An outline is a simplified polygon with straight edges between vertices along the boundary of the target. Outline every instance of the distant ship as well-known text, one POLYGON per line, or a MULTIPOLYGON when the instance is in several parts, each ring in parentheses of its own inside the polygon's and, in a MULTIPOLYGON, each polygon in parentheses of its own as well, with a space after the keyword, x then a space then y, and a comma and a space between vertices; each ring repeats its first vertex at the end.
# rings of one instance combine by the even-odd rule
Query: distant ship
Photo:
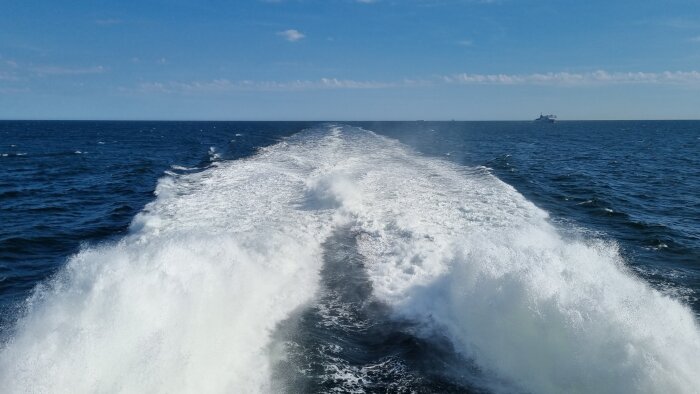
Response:
POLYGON ((535 121, 551 123, 554 123, 556 120, 557 119, 556 115, 548 114, 550 115, 544 115, 541 113, 539 117, 535 119, 535 121))

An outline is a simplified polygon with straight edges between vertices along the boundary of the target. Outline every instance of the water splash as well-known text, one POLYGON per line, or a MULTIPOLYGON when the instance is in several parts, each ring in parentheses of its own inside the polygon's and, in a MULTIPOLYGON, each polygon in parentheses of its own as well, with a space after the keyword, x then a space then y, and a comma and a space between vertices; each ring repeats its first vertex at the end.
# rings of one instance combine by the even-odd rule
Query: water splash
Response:
MULTIPOLYGON (((376 300, 387 307, 393 319, 414 322, 416 334, 427 341, 444 336, 468 364, 452 366, 456 371, 477 365, 492 383, 479 383, 499 392, 504 386, 528 392, 690 392, 700 385, 695 366, 700 365, 700 336, 696 320, 685 305, 658 292, 629 272, 614 245, 590 239, 566 237, 549 222, 546 214, 483 168, 466 168, 416 154, 399 143, 360 129, 332 126, 303 133, 262 150, 252 158, 230 162, 195 173, 166 176, 158 183, 157 199, 132 221, 131 234, 117 243, 85 249, 70 260, 59 276, 37 288, 16 328, 16 333, 3 347, 0 356, 0 385, 10 392, 36 391, 75 392, 272 391, 273 332, 318 293, 323 244, 336 228, 351 228, 376 300)), ((328 370, 353 372, 339 361, 328 370)))

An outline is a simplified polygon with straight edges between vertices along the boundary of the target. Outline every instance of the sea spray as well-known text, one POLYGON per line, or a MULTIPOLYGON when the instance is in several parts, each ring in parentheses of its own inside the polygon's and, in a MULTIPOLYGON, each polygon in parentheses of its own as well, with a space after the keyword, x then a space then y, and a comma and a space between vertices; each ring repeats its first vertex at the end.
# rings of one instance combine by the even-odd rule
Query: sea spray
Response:
MULTIPOLYGON (((10 392, 264 392, 271 391, 271 334, 293 312, 315 298, 324 242, 340 226, 350 229, 377 301, 385 305, 394 319, 414 322, 415 334, 427 339, 447 338, 455 351, 481 369, 486 378, 478 384, 492 388, 513 387, 525 392, 691 392, 700 386, 700 336, 696 320, 686 306, 661 294, 627 271, 615 245, 592 239, 567 237, 548 221, 548 215, 482 167, 468 168, 419 155, 397 142, 358 128, 329 126, 299 134, 241 161, 223 162, 202 172, 164 177, 157 187, 158 198, 133 220, 131 233, 119 242, 85 249, 72 258, 54 280, 39 287, 0 356, 0 385, 10 392)), ((450 371, 468 367, 457 364, 450 371)))
MULTIPOLYGON (((308 146, 282 143, 252 158, 223 164, 198 173, 162 178, 156 190, 158 198, 133 220, 130 234, 119 242, 88 248, 75 255, 55 278, 37 288, 15 330, 16 334, 6 343, 0 355, 0 385, 5 392, 50 392, 59 393, 92 392, 263 392, 270 391, 269 338, 277 323, 315 294, 320 266, 320 245, 333 225, 329 210, 298 210, 305 197, 305 180, 320 160, 306 154, 308 146)), ((322 134, 315 143, 324 145, 322 134)))
POLYGON ((364 255, 376 297, 392 306, 398 318, 415 320, 423 325, 422 336, 450 337, 456 350, 474 361, 486 371, 530 392, 550 393, 569 392, 694 392, 700 385, 700 331, 690 308, 656 291, 628 271, 615 245, 594 240, 564 238, 549 222, 546 214, 483 168, 466 169, 447 162, 422 157, 378 136, 367 135, 365 144, 383 148, 367 151, 351 171, 343 169, 343 183, 352 178, 355 186, 349 199, 356 202, 358 194, 364 198, 362 206, 354 205, 359 251, 364 255))

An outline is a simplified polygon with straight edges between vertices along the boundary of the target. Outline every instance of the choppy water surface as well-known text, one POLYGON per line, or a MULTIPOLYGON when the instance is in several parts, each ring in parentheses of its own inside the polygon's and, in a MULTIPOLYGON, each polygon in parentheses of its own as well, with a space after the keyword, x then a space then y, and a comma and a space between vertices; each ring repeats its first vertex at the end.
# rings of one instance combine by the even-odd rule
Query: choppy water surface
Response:
POLYGON ((0 294, 3 344, 0 353, 0 385, 11 392, 411 392, 694 392, 700 385, 700 332, 698 325, 700 278, 700 122, 503 122, 266 123, 250 122, 0 122, 0 294))

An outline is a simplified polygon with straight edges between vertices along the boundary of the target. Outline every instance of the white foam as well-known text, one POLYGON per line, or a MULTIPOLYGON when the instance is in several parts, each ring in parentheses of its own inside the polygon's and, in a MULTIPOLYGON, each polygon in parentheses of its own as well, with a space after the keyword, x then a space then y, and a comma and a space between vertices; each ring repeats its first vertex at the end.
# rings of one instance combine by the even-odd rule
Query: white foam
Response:
POLYGON ((687 306, 657 291, 627 271, 615 245, 593 240, 565 238, 547 219, 547 214, 533 205, 513 189, 484 170, 463 168, 443 161, 421 157, 384 138, 368 137, 363 141, 349 143, 346 158, 336 166, 345 186, 335 190, 352 190, 345 205, 344 192, 333 197, 355 217, 359 251, 364 255, 377 298, 393 306, 398 316, 423 323, 425 337, 448 335, 458 352, 474 360, 484 370, 528 392, 549 393, 572 392, 622 393, 657 392, 693 393, 700 385, 700 334, 696 320, 687 306))
POLYGON ((216 151, 218 150, 214 147, 210 147, 208 152, 209 158, 210 156, 210 161, 214 162, 215 161, 219 160, 221 158, 221 154, 216 151))
POLYGON ((171 168, 175 170, 182 171, 192 171, 199 170, 202 168, 196 167, 188 167, 177 165, 171 165, 171 168))
POLYGON ((270 392, 270 360, 267 349, 272 329, 292 311, 310 300, 316 289, 321 261, 320 246, 334 224, 331 211, 298 209, 306 198, 306 181, 319 161, 314 146, 327 144, 320 135, 315 143, 277 145, 250 159, 230 162, 197 174, 163 177, 157 188, 157 199, 134 219, 130 235, 115 244, 89 248, 72 257, 58 277, 37 290, 28 304, 26 316, 18 323, 17 332, 0 353, 0 387, 7 393, 26 392, 78 393, 101 392, 270 392))
POLYGON ((377 298, 391 306, 398 318, 419 322, 424 337, 447 336, 457 351, 472 360, 502 387, 502 381, 528 392, 692 392, 700 386, 700 332, 692 312, 681 303, 654 290, 626 270, 614 244, 567 237, 548 222, 547 215, 483 168, 467 168, 415 154, 399 143, 361 130, 336 127, 304 133, 265 149, 250 159, 228 162, 199 173, 164 177, 157 186, 157 199, 132 221, 131 234, 116 244, 87 249, 72 258, 60 275, 35 293, 14 337, 0 353, 0 386, 7 392, 270 392, 270 332, 294 310, 311 299, 317 287, 321 245, 336 225, 352 224, 377 298))

